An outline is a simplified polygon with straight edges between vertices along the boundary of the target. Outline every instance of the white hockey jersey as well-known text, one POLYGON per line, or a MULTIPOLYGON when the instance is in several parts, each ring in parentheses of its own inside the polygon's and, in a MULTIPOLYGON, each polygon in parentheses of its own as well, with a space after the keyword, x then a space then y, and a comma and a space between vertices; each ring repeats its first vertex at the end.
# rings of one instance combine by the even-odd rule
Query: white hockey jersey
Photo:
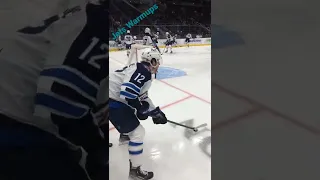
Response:
POLYGON ((133 36, 129 34, 128 34, 124 36, 124 40, 127 45, 131 45, 133 42, 133 36))
POLYGON ((153 42, 152 38, 150 34, 145 34, 145 36, 143 38, 143 45, 152 45, 153 46, 154 45, 153 42))
POLYGON ((0 7, 7 7, 2 17, 13 18, 6 21, 14 23, 4 26, 7 34, 1 34, 0 39, 0 82, 0 112, 3 114, 25 123, 29 123, 54 133, 57 132, 57 124, 52 121, 52 116, 68 118, 79 118, 85 116, 92 107, 107 100, 107 94, 103 94, 100 87, 105 86, 108 72, 108 37, 103 36, 108 29, 107 25, 104 27, 100 25, 109 22, 98 22, 104 14, 100 11, 92 12, 92 5, 88 10, 87 0, 78 0, 26 1, 26 6, 20 5, 25 1, 9 0, 0 1, 0 7), (98 33, 94 34, 91 28, 100 28, 98 33), (86 26, 86 20, 93 22, 90 27, 86 26), (19 3, 19 6, 14 6, 14 3, 19 3), (92 14, 87 16, 86 11, 92 14), (98 20, 92 21, 94 17, 98 20), (20 9, 17 7, 24 7, 20 9))
POLYGON ((186 36, 186 38, 190 38, 188 39, 192 38, 192 36, 189 32, 186 36))
POLYGON ((127 99, 137 99, 137 98, 141 101, 147 101, 150 106, 149 110, 156 109, 148 95, 148 90, 150 89, 152 82, 152 75, 150 71, 146 68, 144 64, 140 63, 135 63, 130 65, 123 68, 122 70, 118 70, 109 74, 109 97, 114 100, 128 105, 127 99))
POLYGON ((166 38, 167 38, 167 42, 168 40, 169 42, 174 40, 172 35, 170 34, 168 34, 166 38))

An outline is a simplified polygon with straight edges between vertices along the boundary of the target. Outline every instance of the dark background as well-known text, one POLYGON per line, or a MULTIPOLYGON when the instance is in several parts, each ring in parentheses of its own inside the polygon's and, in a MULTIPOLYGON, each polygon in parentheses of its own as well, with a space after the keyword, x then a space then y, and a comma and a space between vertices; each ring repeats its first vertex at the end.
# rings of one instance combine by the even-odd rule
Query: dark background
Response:
POLYGON ((319 81, 320 74, 319 67, 319 36, 320 29, 319 2, 314 0, 214 0, 212 4, 212 94, 213 101, 212 114, 213 127, 212 142, 212 178, 218 180, 229 180, 233 179, 250 180, 282 180, 286 179, 295 180, 313 180, 320 179, 320 158, 319 154, 320 146, 319 136, 320 128, 320 115, 319 111, 320 99, 318 94, 320 90, 319 81))

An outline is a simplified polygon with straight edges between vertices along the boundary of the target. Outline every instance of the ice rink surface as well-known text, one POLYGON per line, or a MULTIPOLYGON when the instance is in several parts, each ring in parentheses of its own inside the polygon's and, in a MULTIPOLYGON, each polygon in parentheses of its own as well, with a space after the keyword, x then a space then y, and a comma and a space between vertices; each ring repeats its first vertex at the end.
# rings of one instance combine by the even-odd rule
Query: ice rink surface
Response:
MULTIPOLYGON (((164 79, 154 81, 149 93, 150 97, 156 106, 160 106, 169 120, 185 123, 187 125, 196 126, 205 123, 209 125, 205 128, 200 129, 197 133, 182 127, 173 126, 169 123, 162 125, 154 125, 151 119, 144 121, 140 121, 146 130, 146 135, 144 145, 144 152, 145 168, 155 173, 154 180, 207 180, 211 179, 211 83, 211 46, 202 46, 204 47, 177 48, 173 48, 174 54, 164 54, 162 67, 178 69, 183 71, 187 74, 183 76, 164 79)), ((129 170, 127 146, 118 146, 119 133, 114 129, 110 122, 110 140, 114 145, 110 150, 110 180, 127 180, 129 170)), ((110 52, 110 70, 121 69, 127 61, 126 51, 120 51, 118 52, 110 52)))
POLYGON ((233 33, 235 45, 231 44, 230 36, 223 38, 217 44, 230 44, 221 48, 215 48, 214 44, 212 64, 212 93, 213 97, 212 126, 212 152, 213 156, 212 167, 212 179, 220 180, 320 180, 320 144, 319 79, 319 33, 320 27, 318 2, 313 0, 273 0, 265 1, 245 0, 241 1, 231 0, 223 1, 213 1, 212 20, 214 25, 221 26, 217 31, 213 28, 213 35, 220 36, 224 35, 221 27, 233 33), (240 37, 244 43, 239 43, 240 37))

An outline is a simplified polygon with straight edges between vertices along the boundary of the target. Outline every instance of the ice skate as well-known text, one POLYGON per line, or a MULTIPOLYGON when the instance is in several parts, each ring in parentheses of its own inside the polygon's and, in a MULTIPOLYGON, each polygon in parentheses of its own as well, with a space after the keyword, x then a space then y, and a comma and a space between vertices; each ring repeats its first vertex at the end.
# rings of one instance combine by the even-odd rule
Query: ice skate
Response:
POLYGON ((124 134, 120 134, 119 141, 119 145, 121 145, 128 144, 130 140, 129 136, 124 134))
POLYGON ((131 161, 130 162, 130 172, 129 177, 133 180, 145 180, 152 179, 154 175, 153 172, 150 172, 142 170, 140 166, 136 167, 133 167, 131 161))

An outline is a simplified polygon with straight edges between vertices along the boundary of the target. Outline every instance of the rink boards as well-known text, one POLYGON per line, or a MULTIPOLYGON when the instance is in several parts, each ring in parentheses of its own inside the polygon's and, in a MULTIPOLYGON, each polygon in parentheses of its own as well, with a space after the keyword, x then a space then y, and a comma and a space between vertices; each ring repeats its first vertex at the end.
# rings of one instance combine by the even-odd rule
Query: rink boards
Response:
MULTIPOLYGON (((191 38, 190 41, 189 46, 210 46, 211 44, 211 38, 191 38)), ((115 41, 109 41, 109 50, 110 52, 124 50, 122 49, 117 47, 117 43, 116 45, 115 41)), ((187 47, 187 45, 185 43, 185 39, 176 39, 177 44, 176 44, 172 46, 173 48, 180 47, 187 47)), ((159 48, 163 48, 165 47, 164 43, 166 42, 166 39, 158 39, 158 46, 159 48)), ((136 43, 141 44, 142 44, 142 40, 136 40, 136 43)))

